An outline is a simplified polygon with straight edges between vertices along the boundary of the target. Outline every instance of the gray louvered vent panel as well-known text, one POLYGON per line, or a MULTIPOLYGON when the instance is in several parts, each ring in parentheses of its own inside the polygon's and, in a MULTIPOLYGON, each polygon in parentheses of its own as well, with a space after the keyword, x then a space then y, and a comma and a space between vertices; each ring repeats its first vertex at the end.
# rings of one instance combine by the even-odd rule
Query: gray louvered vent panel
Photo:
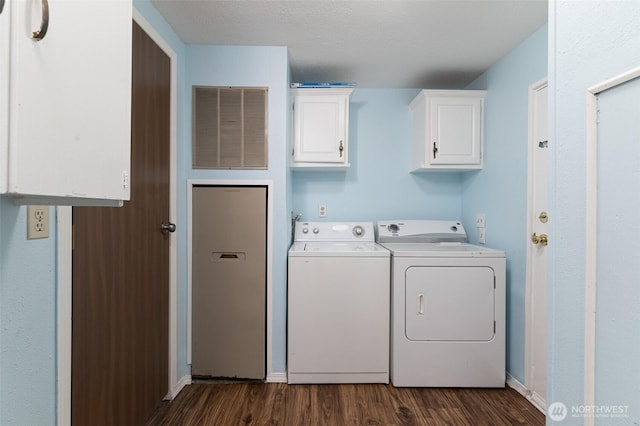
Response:
POLYGON ((267 169, 267 88, 205 87, 194 86, 193 91, 193 168, 253 169, 267 169))

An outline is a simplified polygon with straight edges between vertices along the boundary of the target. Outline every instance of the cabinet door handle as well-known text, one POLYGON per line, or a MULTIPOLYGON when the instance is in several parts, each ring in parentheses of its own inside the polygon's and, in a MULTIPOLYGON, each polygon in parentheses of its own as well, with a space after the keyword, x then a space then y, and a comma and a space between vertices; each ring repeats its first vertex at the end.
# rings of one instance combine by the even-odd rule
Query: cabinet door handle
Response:
POLYGON ((435 140, 433 143, 433 158, 435 159, 437 156, 438 150, 435 140))
POLYGON ((339 155, 341 159, 343 156, 344 147, 343 144, 342 140, 340 140, 339 147, 339 155))
POLYGON ((48 0, 41 0, 42 8, 41 22, 39 30, 32 32, 32 38, 36 41, 42 40, 46 35, 48 30, 49 20, 49 13, 48 0))
POLYGON ((4 8, 5 2, 5 0, 0 0, 0 14, 1 14, 4 8))

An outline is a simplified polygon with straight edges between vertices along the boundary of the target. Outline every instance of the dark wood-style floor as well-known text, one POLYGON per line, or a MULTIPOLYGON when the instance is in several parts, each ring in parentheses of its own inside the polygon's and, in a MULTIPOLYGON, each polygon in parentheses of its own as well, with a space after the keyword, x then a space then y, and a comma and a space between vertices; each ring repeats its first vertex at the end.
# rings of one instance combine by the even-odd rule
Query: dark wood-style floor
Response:
POLYGON ((210 384, 193 384, 185 387, 174 401, 163 403, 149 421, 147 425, 306 425, 489 425, 545 425, 545 416, 513 389, 454 389, 414 388, 395 388, 390 385, 373 384, 347 385, 290 385, 279 383, 240 383, 226 384, 214 383, 210 384))

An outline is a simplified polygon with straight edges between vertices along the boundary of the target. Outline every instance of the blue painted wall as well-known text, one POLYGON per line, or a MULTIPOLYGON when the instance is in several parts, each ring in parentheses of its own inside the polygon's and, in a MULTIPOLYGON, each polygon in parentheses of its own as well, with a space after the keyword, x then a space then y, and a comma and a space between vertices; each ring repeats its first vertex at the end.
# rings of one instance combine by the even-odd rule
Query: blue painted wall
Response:
POLYGON ((0 197, 0 425, 50 425, 56 422, 56 302, 55 207, 50 210, 50 235, 48 239, 26 240, 26 207, 16 207, 10 198, 0 197))
MULTIPOLYGON (((188 72, 184 88, 184 100, 181 106, 187 118, 186 122, 191 122, 191 86, 196 85, 223 86, 249 86, 268 87, 268 122, 268 150, 269 166, 268 170, 192 170, 191 165, 191 128, 187 129, 185 138, 180 148, 185 162, 184 167, 185 173, 179 179, 178 185, 186 188, 186 179, 267 180, 272 180, 274 193, 269 195, 274 201, 273 224, 273 268, 272 272, 273 296, 272 372, 286 372, 286 265, 290 231, 290 213, 288 191, 287 149, 288 110, 288 57, 286 47, 260 47, 188 45, 186 59, 188 72)), ((186 241, 178 248, 186 253, 186 241)), ((186 198, 177 201, 186 207, 186 198)), ((184 221, 187 213, 183 212, 179 218, 184 221)))
POLYGON ((292 181, 294 212, 303 214, 303 220, 312 221, 322 220, 333 221, 375 221, 385 219, 461 219, 461 192, 460 175, 456 173, 409 173, 411 157, 411 119, 409 104, 418 93, 420 89, 376 89, 356 88, 350 99, 349 160, 352 166, 345 172, 320 172, 294 171, 292 181), (326 219, 318 217, 318 204, 324 204, 328 207, 326 219))
POLYGON ((486 246, 506 251, 507 262, 507 372, 524 385, 526 265, 527 224, 528 112, 528 86, 547 76, 547 25, 538 30, 471 84, 468 89, 488 89, 485 101, 484 165, 483 171, 462 174, 462 219, 472 242, 477 244, 478 236, 474 223, 476 214, 486 213, 486 246))
MULTIPOLYGON (((550 3, 549 27, 550 129, 551 177, 550 210, 554 215, 554 220, 550 222, 550 232, 556 242, 550 246, 549 279, 549 358, 548 367, 549 383, 548 402, 562 402, 569 408, 583 403, 584 388, 583 371, 584 355, 585 220, 586 184, 585 180, 586 94, 587 88, 640 65, 640 1, 613 1, 607 2, 558 0, 550 3)), ((625 364, 637 366, 637 359, 632 357, 638 341, 623 339, 610 347, 610 351, 626 358, 625 364)), ((640 406, 636 398, 636 405, 630 407, 629 419, 602 419, 602 424, 640 424, 640 406)), ((620 389, 634 391, 633 376, 617 369, 610 372, 617 380, 620 389)), ((631 314, 621 307, 621 320, 615 324, 622 327, 631 314)), ((562 424, 581 425, 584 419, 569 417, 562 424)), ((621 247, 603 248, 603 255, 617 255, 613 252, 621 247)), ((607 404, 625 404, 623 401, 595 401, 607 404)), ((629 331, 637 337, 637 322, 633 322, 635 328, 629 331)), ((616 296, 622 299, 630 295, 624 292, 616 296)), ((596 382, 596 399, 601 390, 596 382)))

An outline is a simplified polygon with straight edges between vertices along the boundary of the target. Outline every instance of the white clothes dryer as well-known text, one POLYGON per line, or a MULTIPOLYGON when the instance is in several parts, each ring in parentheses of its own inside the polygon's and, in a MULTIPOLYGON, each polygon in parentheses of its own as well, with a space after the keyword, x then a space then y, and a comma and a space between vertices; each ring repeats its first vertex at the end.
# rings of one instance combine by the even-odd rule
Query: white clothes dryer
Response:
POLYGON ((375 242, 373 223, 295 222, 295 240, 289 251, 288 270, 288 383, 389 383, 389 342, 390 252, 375 242))
POLYGON ((392 252, 391 273, 391 361, 390 376, 392 384, 397 387, 505 387, 505 252, 466 243, 466 232, 459 221, 396 220, 377 222, 377 241, 392 252))

